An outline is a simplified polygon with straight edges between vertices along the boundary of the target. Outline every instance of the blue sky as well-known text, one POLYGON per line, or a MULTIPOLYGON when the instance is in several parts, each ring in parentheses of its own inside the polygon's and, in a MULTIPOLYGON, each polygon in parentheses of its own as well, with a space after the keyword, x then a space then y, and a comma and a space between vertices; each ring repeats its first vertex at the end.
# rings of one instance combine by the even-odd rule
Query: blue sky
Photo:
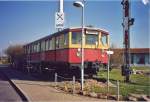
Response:
MULTIPOLYGON (((59 2, 55 0, 51 0, 47 1, 0 1, 0 51, 6 48, 11 44, 22 44, 27 43, 48 35, 56 31, 54 24, 55 24, 54 19, 55 21, 55 12, 59 10, 58 9, 59 2)), ((122 1, 116 0, 106 0, 108 1, 102 0, 87 0, 86 4, 85 5, 85 25, 92 25, 96 27, 97 28, 102 28, 108 30, 110 33, 111 43, 113 43, 119 47, 123 47, 123 33, 121 24, 122 22, 122 5, 119 3, 122 1)), ((131 14, 135 19, 135 23, 131 28, 131 47, 138 47, 142 48, 149 47, 149 25, 150 23, 149 18, 150 14, 149 7, 150 4, 146 5, 145 5, 140 1, 142 0, 132 0, 131 5, 131 14)), ((74 0, 64 0, 65 23, 65 27, 75 27, 80 26, 81 18, 81 11, 79 8, 75 8, 72 4, 74 0)))

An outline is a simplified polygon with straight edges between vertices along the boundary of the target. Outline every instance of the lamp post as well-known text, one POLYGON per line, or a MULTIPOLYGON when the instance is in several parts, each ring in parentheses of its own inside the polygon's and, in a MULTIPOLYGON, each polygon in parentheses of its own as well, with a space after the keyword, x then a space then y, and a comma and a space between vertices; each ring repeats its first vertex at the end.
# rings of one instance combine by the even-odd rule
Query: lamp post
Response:
POLYGON ((84 45, 84 39, 83 41, 84 38, 84 0, 83 1, 83 2, 77 1, 72 4, 76 7, 81 7, 82 9, 82 19, 81 17, 82 21, 82 31, 81 44, 81 89, 83 92, 84 84, 83 86, 84 82, 84 47, 83 49, 84 45))
POLYGON ((109 93, 109 71, 110 67, 109 69, 110 65, 110 55, 114 53, 115 52, 108 50, 110 51, 106 51, 106 52, 108 55, 108 62, 107 75, 107 89, 109 93))

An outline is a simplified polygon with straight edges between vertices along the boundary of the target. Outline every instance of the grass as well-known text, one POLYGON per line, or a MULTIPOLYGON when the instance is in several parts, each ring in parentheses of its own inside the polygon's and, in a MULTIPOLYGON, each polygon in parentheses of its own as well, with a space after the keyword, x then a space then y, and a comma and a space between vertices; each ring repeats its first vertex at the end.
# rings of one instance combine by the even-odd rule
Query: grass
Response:
MULTIPOLYGON (((136 74, 137 75, 133 74, 135 75, 132 74, 130 77, 130 83, 125 83, 124 80, 124 76, 121 75, 121 70, 119 69, 112 69, 112 71, 110 71, 110 81, 115 84, 116 84, 116 81, 119 80, 120 82, 120 92, 123 96, 127 96, 130 94, 128 93, 143 94, 150 95, 150 78, 149 76, 136 74)), ((106 81, 107 77, 107 71, 101 71, 98 73, 98 77, 102 79, 105 79, 106 81)), ((102 93, 106 93, 107 92, 107 88, 100 88, 97 87, 93 88, 93 91, 102 93)), ((149 71, 149 68, 147 67, 132 67, 135 69, 140 70, 144 70, 149 71)), ((110 87, 110 93, 115 94, 116 94, 117 90, 117 88, 110 87)))
POLYGON ((145 66, 141 67, 135 67, 137 66, 133 67, 130 68, 137 70, 150 71, 150 67, 143 67, 145 66))

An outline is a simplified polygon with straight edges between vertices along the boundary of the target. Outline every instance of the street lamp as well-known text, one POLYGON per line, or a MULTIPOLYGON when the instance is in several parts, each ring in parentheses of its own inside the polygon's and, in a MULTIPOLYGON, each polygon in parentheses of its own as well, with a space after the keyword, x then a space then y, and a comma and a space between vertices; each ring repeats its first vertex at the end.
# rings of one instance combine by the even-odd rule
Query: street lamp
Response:
POLYGON ((82 31, 81 44, 81 90, 83 91, 84 84, 83 86, 84 82, 84 47, 83 49, 84 45, 84 41, 83 38, 84 40, 84 0, 83 1, 83 2, 79 1, 74 2, 73 4, 75 7, 79 7, 82 8, 82 19, 81 17, 82 21, 82 31))
POLYGON ((115 52, 109 50, 107 51, 106 52, 108 56, 108 62, 107 75, 107 89, 109 93, 109 71, 110 67, 109 69, 110 65, 110 55, 114 53, 115 52))

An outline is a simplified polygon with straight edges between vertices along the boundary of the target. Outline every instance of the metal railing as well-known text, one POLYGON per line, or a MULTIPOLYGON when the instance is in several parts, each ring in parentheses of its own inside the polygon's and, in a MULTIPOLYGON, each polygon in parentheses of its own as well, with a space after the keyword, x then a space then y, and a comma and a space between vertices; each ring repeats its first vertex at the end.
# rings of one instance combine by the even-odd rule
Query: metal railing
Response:
POLYGON ((76 79, 74 75, 72 78, 66 78, 57 74, 56 72, 55 74, 55 79, 54 77, 55 86, 59 85, 58 84, 58 78, 60 78, 64 80, 72 80, 72 93, 74 94, 76 90, 75 89, 75 83, 76 79))

